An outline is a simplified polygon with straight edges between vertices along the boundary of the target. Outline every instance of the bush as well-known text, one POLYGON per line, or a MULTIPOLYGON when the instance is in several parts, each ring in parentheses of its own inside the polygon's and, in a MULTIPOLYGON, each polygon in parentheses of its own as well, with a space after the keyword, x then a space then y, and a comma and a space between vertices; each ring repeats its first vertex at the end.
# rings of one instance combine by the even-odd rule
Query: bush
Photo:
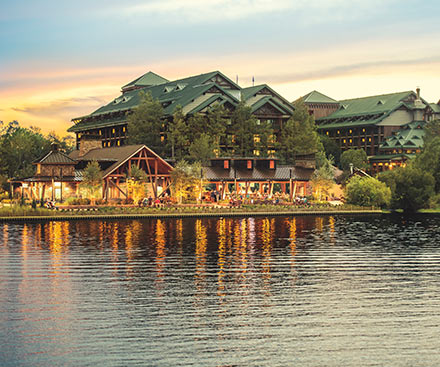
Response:
POLYGON ((430 198, 434 195, 434 191, 435 181, 433 176, 429 173, 415 167, 408 166, 408 167, 395 169, 384 174, 379 174, 379 180, 385 181, 388 186, 391 187, 392 194, 391 207, 397 209, 402 209, 406 212, 413 212, 428 206, 430 198))
POLYGON ((391 199, 391 189, 384 183, 372 177, 363 177, 355 176, 351 178, 346 187, 346 202, 349 204, 364 206, 373 206, 382 207, 389 206, 391 199))

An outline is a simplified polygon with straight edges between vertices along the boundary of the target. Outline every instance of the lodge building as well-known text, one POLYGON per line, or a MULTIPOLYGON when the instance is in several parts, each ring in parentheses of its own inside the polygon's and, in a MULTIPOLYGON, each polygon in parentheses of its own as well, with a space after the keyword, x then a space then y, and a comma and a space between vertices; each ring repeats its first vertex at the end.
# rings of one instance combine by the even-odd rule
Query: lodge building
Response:
MULTIPOLYGON (((243 100, 251 109, 252 113, 259 121, 270 121, 276 135, 280 132, 284 124, 290 117, 294 110, 293 105, 266 84, 246 88, 242 88, 219 71, 214 71, 208 73, 170 81, 152 72, 147 73, 122 87, 120 96, 88 115, 71 119, 74 124, 68 131, 76 134, 77 148, 79 148, 81 140, 89 135, 99 136, 103 147, 113 147, 125 145, 127 136, 127 116, 140 104, 142 92, 148 92, 161 103, 165 114, 162 135, 162 140, 166 139, 167 122, 171 121, 173 114, 178 106, 182 107, 185 116, 189 116, 199 113, 205 113, 215 105, 221 105, 230 113, 243 100)), ((274 150, 266 153, 273 154, 274 150)))
POLYGON ((426 122, 440 117, 440 106, 436 104, 430 104, 420 97, 420 88, 416 92, 410 91, 337 101, 318 92, 314 91, 302 97, 311 114, 315 116, 319 132, 328 136, 338 144, 342 151, 350 149, 363 149, 367 154, 372 167, 372 172, 375 172, 401 165, 420 151, 423 145, 422 130, 426 122))

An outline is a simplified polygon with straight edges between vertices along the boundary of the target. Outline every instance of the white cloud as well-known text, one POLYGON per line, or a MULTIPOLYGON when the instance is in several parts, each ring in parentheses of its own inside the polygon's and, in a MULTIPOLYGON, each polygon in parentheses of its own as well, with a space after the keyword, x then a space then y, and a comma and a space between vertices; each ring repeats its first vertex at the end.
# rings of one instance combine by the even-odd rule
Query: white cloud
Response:
MULTIPOLYGON (((159 15, 161 22, 166 21, 173 22, 177 21, 186 22, 210 22, 218 20, 238 20, 261 14, 281 13, 285 11, 296 11, 301 13, 301 18, 291 20, 298 23, 313 23, 350 17, 357 15, 364 15, 368 12, 379 12, 386 4, 397 2, 397 0, 371 0, 367 2, 362 0, 240 0, 153 0, 132 5, 126 5, 121 9, 113 9, 129 16, 143 15, 148 14, 152 16, 159 15)), ((156 21, 152 18, 152 22, 156 21)))

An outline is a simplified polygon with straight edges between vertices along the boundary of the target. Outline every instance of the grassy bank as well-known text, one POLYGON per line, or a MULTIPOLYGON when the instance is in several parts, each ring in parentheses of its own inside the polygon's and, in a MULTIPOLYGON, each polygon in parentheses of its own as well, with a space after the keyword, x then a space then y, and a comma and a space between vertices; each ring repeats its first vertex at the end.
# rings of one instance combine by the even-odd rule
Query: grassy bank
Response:
POLYGON ((16 219, 54 219, 61 218, 65 219, 96 218, 114 218, 158 217, 216 216, 225 215, 266 215, 313 214, 361 213, 380 212, 380 209, 369 207, 367 208, 348 205, 337 206, 321 205, 317 205, 309 207, 288 205, 243 205, 239 207, 199 206, 180 206, 153 208, 125 207, 111 206, 81 207, 75 208, 71 207, 54 210, 43 208, 33 208, 25 206, 18 206, 4 207, 0 208, 0 221, 16 219))

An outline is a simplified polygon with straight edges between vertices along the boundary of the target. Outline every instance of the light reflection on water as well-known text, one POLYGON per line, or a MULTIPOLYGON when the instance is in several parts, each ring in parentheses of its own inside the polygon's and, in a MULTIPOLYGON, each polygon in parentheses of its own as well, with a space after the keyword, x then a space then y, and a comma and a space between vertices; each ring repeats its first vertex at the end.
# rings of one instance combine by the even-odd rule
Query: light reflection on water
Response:
POLYGON ((352 365, 361 366, 439 365, 439 323, 440 217, 317 217, 226 218, 162 220, 52 222, 29 224, 0 224, 0 366, 86 366, 94 364, 109 366, 133 365, 172 366, 249 366, 322 365, 331 366, 352 365))

